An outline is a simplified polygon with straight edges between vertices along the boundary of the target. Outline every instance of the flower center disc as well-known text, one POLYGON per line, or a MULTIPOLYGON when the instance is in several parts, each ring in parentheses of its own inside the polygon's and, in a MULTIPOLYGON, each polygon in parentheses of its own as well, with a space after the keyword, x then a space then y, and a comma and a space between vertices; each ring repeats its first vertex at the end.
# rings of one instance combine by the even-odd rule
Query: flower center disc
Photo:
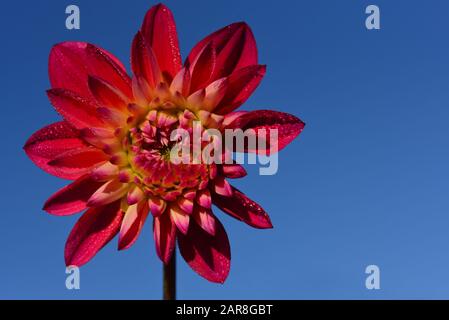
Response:
POLYGON ((142 122, 129 130, 128 141, 128 157, 134 176, 134 181, 142 186, 146 192, 151 195, 158 196, 166 200, 173 200, 190 189, 194 190, 203 189, 207 186, 209 179, 209 166, 205 164, 179 163, 179 164, 172 162, 170 155, 172 148, 178 142, 170 140, 172 132, 180 128, 185 130, 192 136, 192 121, 195 117, 192 112, 186 111, 182 112, 152 109, 146 116, 142 122))

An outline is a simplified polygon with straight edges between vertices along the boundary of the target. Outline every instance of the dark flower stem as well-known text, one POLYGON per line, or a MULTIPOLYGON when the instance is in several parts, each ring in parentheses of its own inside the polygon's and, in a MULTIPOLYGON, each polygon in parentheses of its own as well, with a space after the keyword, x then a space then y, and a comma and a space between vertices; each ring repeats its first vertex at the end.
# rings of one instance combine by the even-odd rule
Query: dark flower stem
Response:
POLYGON ((166 300, 176 300, 176 252, 173 252, 172 256, 168 264, 163 264, 163 299, 166 300))

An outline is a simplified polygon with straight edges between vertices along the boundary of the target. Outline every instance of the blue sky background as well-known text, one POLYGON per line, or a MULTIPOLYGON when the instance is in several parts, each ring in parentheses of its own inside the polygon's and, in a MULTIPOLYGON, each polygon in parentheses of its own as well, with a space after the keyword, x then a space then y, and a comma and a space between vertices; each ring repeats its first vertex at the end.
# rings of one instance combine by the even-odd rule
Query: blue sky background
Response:
MULTIPOLYGON (((279 172, 274 176, 258 176, 257 167, 249 166, 249 176, 235 184, 270 212, 275 229, 255 230, 217 211, 228 232, 232 248, 232 269, 225 285, 212 284, 198 277, 178 255, 178 298, 261 299, 359 298, 364 299, 449 298, 449 39, 448 34, 449 2, 445 0, 423 1, 329 1, 319 0, 263 1, 219 0, 213 1, 165 1, 175 14, 183 56, 203 36, 231 22, 243 20, 250 24, 258 42, 260 62, 268 65, 267 75, 254 96, 244 105, 244 109, 268 108, 293 113, 308 123, 302 135, 280 154, 279 172), (381 10, 381 31, 367 31, 364 25, 366 5, 378 4, 381 10), (381 270, 381 290, 365 290, 365 266, 377 264, 381 270)), ((77 0, 73 1, 9 1, 2 4, 0 24, 2 47, 0 58, 2 69, 0 81, 2 118, 0 129, 2 181, 0 185, 1 213, 0 298, 105 299, 158 299, 161 295, 161 264, 155 253, 150 224, 146 225, 138 242, 129 251, 117 252, 115 239, 81 270, 81 291, 68 291, 65 287, 64 243, 78 216, 56 217, 44 213, 41 208, 47 197, 66 183, 39 170, 24 154, 21 146, 34 131, 58 119, 44 92, 48 88, 47 59, 52 45, 65 40, 82 40, 97 44, 111 51, 128 64, 131 41, 152 1, 77 0), (65 30, 65 6, 74 3, 81 8, 81 31, 65 30)))

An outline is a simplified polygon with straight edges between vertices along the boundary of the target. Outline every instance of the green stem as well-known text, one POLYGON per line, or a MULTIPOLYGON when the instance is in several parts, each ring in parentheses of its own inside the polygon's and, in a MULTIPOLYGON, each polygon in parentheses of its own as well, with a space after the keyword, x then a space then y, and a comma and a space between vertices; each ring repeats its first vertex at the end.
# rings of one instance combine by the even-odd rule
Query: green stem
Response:
POLYGON ((168 264, 163 264, 163 299, 166 300, 176 300, 176 252, 173 252, 172 256, 168 264))

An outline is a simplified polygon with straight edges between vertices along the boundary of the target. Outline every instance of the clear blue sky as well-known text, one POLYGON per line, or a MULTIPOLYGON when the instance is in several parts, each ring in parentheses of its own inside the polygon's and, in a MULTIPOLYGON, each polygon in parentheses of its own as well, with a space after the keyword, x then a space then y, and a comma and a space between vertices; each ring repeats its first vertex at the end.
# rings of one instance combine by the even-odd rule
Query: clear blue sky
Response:
MULTIPOLYGON (((248 166, 249 176, 235 184, 270 212, 275 228, 271 230, 254 230, 216 211, 228 231, 232 249, 232 269, 225 285, 212 284, 199 277, 178 258, 178 298, 257 299, 356 298, 449 298, 449 109, 449 2, 445 0, 424 1, 388 0, 352 1, 311 0, 269 1, 217 0, 212 1, 165 1, 175 14, 183 56, 203 36, 231 22, 244 20, 250 24, 258 42, 260 62, 268 65, 266 77, 254 96, 244 105, 244 109, 270 108, 295 114, 307 123, 305 132, 280 154, 279 172, 274 176, 258 176, 256 166, 248 166), (366 5, 378 4, 381 10, 381 31, 367 31, 364 25, 366 5), (381 291, 365 290, 365 266, 375 264, 381 268, 381 291)), ((66 40, 89 41, 110 50, 128 65, 131 41, 146 11, 154 2, 146 0, 132 1, 78 0, 74 1, 9 1, 2 4, 0 24, 2 47, 0 54, 2 68, 0 84, 2 97, 1 214, 0 298, 49 298, 66 299, 117 298, 158 299, 161 295, 161 265, 155 253, 150 224, 146 226, 138 242, 128 251, 116 252, 116 238, 81 270, 81 291, 68 291, 65 287, 64 242, 78 216, 56 217, 44 213, 40 208, 48 196, 67 182, 41 172, 26 157, 21 147, 32 132, 58 119, 44 93, 48 87, 47 60, 51 45, 66 40), (65 6, 73 3, 79 5, 81 12, 81 31, 65 30, 65 6)))

